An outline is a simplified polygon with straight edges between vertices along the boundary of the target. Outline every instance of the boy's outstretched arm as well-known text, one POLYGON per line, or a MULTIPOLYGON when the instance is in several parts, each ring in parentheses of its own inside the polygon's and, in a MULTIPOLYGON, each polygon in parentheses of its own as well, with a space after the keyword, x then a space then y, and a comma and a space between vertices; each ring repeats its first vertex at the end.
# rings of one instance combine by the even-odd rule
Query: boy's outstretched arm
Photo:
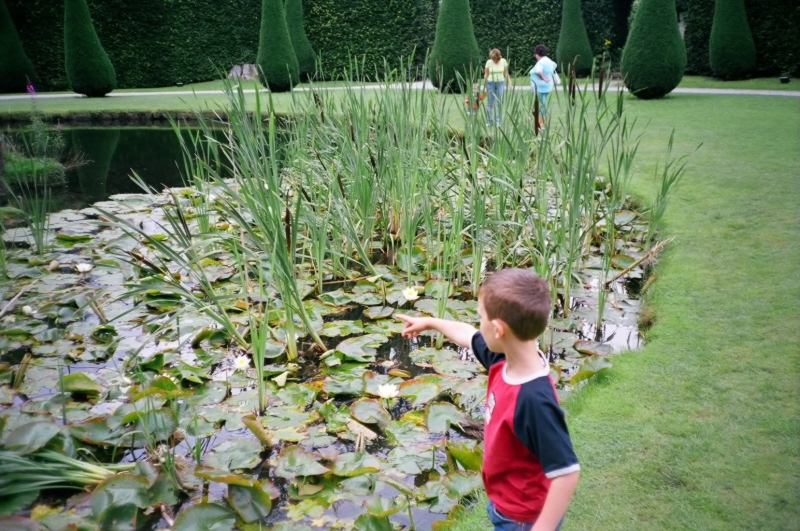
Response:
POLYGON ((566 512, 578 482, 580 472, 577 471, 572 473, 557 477, 552 479, 547 497, 543 508, 532 530, 533 531, 554 531, 564 516, 566 512))
POLYGON ((462 347, 471 348, 471 342, 473 336, 478 330, 469 324, 459 322, 441 319, 424 317, 413 317, 396 313, 395 317, 406 324, 402 332, 403 337, 407 337, 411 338, 416 337, 422 332, 428 330, 433 330, 442 333, 446 338, 462 347))

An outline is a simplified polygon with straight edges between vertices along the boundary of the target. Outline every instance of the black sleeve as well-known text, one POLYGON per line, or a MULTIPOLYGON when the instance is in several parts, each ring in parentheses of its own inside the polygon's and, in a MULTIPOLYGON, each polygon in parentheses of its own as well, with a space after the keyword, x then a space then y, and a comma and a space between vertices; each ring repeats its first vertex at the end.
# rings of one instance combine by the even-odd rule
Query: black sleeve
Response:
POLYGON ((479 331, 473 335, 471 342, 471 347, 474 354, 478 360, 487 370, 494 364, 505 359, 505 355, 492 352, 488 348, 481 332, 479 331))
POLYGON ((551 479, 580 470, 577 457, 574 452, 563 412, 558 404, 549 379, 545 378, 538 378, 522 385, 518 396, 514 419, 514 431, 520 441, 538 458, 546 476, 551 479))

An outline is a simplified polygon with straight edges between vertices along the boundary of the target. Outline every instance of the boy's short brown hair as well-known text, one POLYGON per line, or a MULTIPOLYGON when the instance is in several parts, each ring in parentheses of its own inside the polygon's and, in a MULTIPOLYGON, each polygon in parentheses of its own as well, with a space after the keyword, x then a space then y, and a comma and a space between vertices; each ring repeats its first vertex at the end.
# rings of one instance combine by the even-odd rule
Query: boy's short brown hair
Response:
POLYGON ((486 315, 490 320, 499 319, 506 323, 517 338, 524 341, 535 339, 543 333, 547 325, 551 310, 551 303, 549 287, 546 281, 533 271, 515 268, 500 270, 490 275, 481 287, 479 293, 486 315))

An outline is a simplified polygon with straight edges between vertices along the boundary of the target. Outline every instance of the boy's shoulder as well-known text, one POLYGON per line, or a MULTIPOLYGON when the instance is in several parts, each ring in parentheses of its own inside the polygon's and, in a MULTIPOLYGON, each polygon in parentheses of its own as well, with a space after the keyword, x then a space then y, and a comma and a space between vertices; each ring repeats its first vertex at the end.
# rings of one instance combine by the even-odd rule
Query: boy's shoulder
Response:
POLYGON ((471 343, 472 351, 478 361, 488 370, 490 369, 492 365, 505 360, 505 354, 492 352, 488 347, 484 338, 480 331, 476 331, 472 338, 471 343))

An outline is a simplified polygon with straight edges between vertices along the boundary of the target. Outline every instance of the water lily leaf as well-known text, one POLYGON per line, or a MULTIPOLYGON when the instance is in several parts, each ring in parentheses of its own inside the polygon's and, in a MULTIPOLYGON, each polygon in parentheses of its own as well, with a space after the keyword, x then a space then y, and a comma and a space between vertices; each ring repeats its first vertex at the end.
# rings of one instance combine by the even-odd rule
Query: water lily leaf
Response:
POLYGON ((472 362, 457 360, 448 360, 446 361, 437 361, 432 364, 432 368, 438 373, 444 376, 449 376, 461 379, 467 379, 471 378, 477 374, 482 370, 479 364, 472 362))
POLYGON ((393 314, 394 308, 390 306, 371 306, 365 309, 363 314, 366 319, 372 320, 376 320, 388 318, 393 314))
POLYGON ((227 508, 215 503, 202 503, 190 507, 179 514, 176 519, 174 524, 173 531, 230 531, 233 529, 236 519, 235 513, 227 508))
POLYGON ((378 518, 368 513, 359 516, 354 523, 352 529, 355 531, 393 531, 392 525, 388 518, 389 517, 378 518))
POLYGON ((365 371, 362 377, 365 385, 365 392, 373 396, 380 396, 379 389, 381 385, 388 385, 399 386, 403 381, 403 380, 386 375, 382 375, 371 371, 365 371))
POLYGON ((149 506, 149 498, 148 494, 149 482, 142 476, 130 474, 119 474, 101 483, 93 492, 91 499, 92 510, 95 518, 101 519, 107 508, 131 505, 142 509, 149 506))
POLYGON ((406 508, 406 504, 397 504, 394 499, 391 499, 380 496, 373 496, 364 501, 364 506, 367 510, 368 514, 376 518, 386 518, 406 508))
POLYGON ((55 424, 48 421, 39 421, 28 423, 18 427, 9 433, 5 441, 5 447, 9 450, 21 455, 25 455, 36 451, 42 448, 56 436, 60 433, 60 428, 55 424))
POLYGON ((617 226, 621 226, 629 224, 638 216, 637 212, 627 210, 623 210, 616 213, 615 219, 615 223, 617 226))
POLYGON ((97 417, 88 419, 80 424, 71 426, 69 429, 72 436, 86 443, 95 445, 108 446, 113 446, 120 443, 120 438, 124 433, 109 427, 107 421, 108 419, 104 417, 97 417))
POLYGON ((345 405, 337 407, 332 401, 326 403, 319 407, 319 413, 324 417, 327 432, 335 434, 347 430, 347 423, 350 418, 349 408, 345 405))
POLYGON ((369 473, 379 472, 381 465, 380 460, 376 457, 366 452, 353 452, 339 455, 332 463, 330 469, 335 475, 343 477, 353 477, 369 473))
POLYGON ((620 269, 626 269, 632 266, 636 261, 636 259, 630 256, 621 254, 616 254, 611 259, 611 263, 615 268, 620 269))
POLYGON ((425 285, 424 292, 425 296, 437 298, 441 296, 449 297, 454 293, 455 289, 451 282, 442 280, 430 280, 425 285))
POLYGON ((37 521, 19 516, 12 516, 33 504, 40 495, 40 491, 34 490, 28 492, 24 492, 17 494, 11 494, 0 499, 0 531, 42 531, 41 527, 37 521))
POLYGON ((298 476, 313 476, 327 473, 330 470, 318 462, 319 458, 317 455, 307 451, 299 446, 294 445, 286 448, 280 455, 277 460, 275 471, 276 475, 283 478, 292 479, 298 476))
POLYGON ((64 375, 61 379, 61 388, 66 392, 83 395, 97 395, 104 389, 83 372, 71 373, 73 374, 64 375))
POLYGON ((463 382, 454 389, 457 398, 456 402, 458 406, 467 411, 471 410, 484 400, 486 396, 488 376, 480 374, 474 378, 463 382))
POLYGON ((442 482, 448 490, 449 495, 457 498, 461 498, 468 495, 474 491, 482 487, 482 479, 479 471, 454 471, 449 473, 443 478, 442 482))
POLYGON ((139 513, 139 509, 133 504, 126 504, 124 505, 112 505, 107 508, 100 517, 98 522, 101 529, 109 531, 136 531, 137 527, 137 517, 139 513))
POLYGON ((423 367, 432 367, 434 363, 441 363, 447 361, 458 361, 458 354, 456 351, 449 349, 438 349, 431 347, 424 347, 413 351, 408 355, 416 365, 423 367))
POLYGON ((388 439, 390 445, 395 446, 409 446, 429 440, 429 434, 426 430, 415 423, 408 420, 399 420, 390 422, 385 429, 388 439))
POLYGON ((581 354, 597 356, 605 356, 611 353, 612 349, 611 345, 606 344, 593 341, 581 340, 574 343, 573 348, 581 354))
POLYGON ((93 331, 91 335, 92 338, 99 343, 104 344, 108 344, 112 342, 118 334, 114 326, 108 325, 101 325, 96 327, 93 331))
POLYGON ((228 501, 232 508, 238 513, 242 520, 248 523, 264 519, 269 515, 272 507, 272 502, 270 496, 262 489, 261 485, 257 484, 249 487, 238 485, 230 485, 228 491, 228 501))
POLYGON ((436 402, 428 405, 425 409, 425 421, 427 429, 431 432, 436 433, 446 433, 449 429, 451 424, 459 426, 467 424, 468 419, 465 413, 452 404, 445 402, 436 402))
POLYGON ((262 425, 260 420, 254 415, 247 415, 242 417, 242 422, 261 443, 263 446, 268 448, 272 446, 272 439, 271 435, 262 425))
POLYGON ((159 376, 150 381, 147 387, 143 389, 133 390, 130 394, 131 400, 139 400, 148 396, 159 396, 168 399, 176 399, 181 398, 189 394, 188 392, 179 387, 169 378, 165 376, 159 376))
POLYGON ((261 460, 260 454, 262 450, 262 445, 258 440, 252 439, 233 439, 225 441, 213 449, 204 459, 204 465, 222 470, 250 469, 256 466, 261 460))
POLYGON ((377 353, 376 349, 389 340, 387 336, 379 334, 365 334, 367 335, 347 339, 338 344, 335 350, 343 353, 353 361, 372 362, 377 353))
POLYGON ((470 448, 465 445, 457 443, 449 443, 446 447, 447 453, 460 465, 466 470, 480 472, 482 466, 483 456, 482 450, 477 446, 473 448, 470 448))
POLYGON ((581 381, 589 378, 607 370, 612 367, 612 364, 603 357, 593 356, 586 359, 586 360, 580 367, 578 371, 570 379, 570 384, 575 384, 581 381))
POLYGON ((205 369, 193 366, 181 361, 174 370, 179 375, 181 379, 197 384, 201 384, 210 379, 210 377, 205 369))
POLYGON ((364 333, 363 326, 361 321, 354 321, 341 320, 328 322, 324 324, 320 334, 327 337, 338 337, 364 333))
POLYGON ((399 387, 399 396, 408 399, 415 408, 429 402, 438 396, 441 391, 438 384, 420 379, 413 379, 403 382, 399 387))
POLYGON ((264 421, 267 427, 271 429, 277 429, 293 427, 300 428, 311 424, 319 419, 319 415, 316 411, 304 412, 288 406, 276 406, 268 408, 264 416, 264 421))
POLYGON ((274 441, 279 442, 298 442, 305 441, 308 436, 306 432, 302 431, 302 428, 289 427, 276 430, 271 432, 274 441))
POLYGON ((372 334, 379 334, 389 336, 396 335, 402 332, 404 324, 394 319, 383 319, 378 321, 368 322, 364 328, 365 332, 372 334))
POLYGON ((159 290, 154 289, 152 290, 148 290, 143 297, 146 306, 151 309, 162 313, 177 310, 182 304, 180 295, 159 290))
POLYGON ((194 470, 194 475, 205 480, 229 485, 252 486, 254 481, 250 478, 241 475, 235 474, 225 470, 219 470, 214 468, 201 465, 198 465, 194 470))
POLYGON ((420 502, 427 502, 429 505, 429 511, 433 513, 446 514, 454 508, 458 503, 458 497, 451 495, 447 487, 439 480, 427 482, 417 495, 420 502))
POLYGON ((402 246, 395 255, 395 263, 400 269, 406 272, 418 272, 421 268, 421 266, 425 260, 425 254, 421 246, 416 246, 412 247, 410 254, 407 246, 402 246))
POLYGON ((413 447, 397 447, 391 450, 387 457, 387 463, 391 469, 407 474, 414 475, 420 474, 422 471, 431 467, 433 460, 433 445, 418 445, 413 447))
POLYGON ((327 304, 332 306, 339 307, 344 306, 350 303, 351 299, 351 295, 345 293, 341 288, 337 290, 325 293, 319 296, 320 300, 327 304))
POLYGON ((362 424, 351 418, 346 421, 347 430, 349 430, 349 434, 346 431, 344 435, 340 433, 339 436, 342 438, 349 438, 345 436, 350 435, 352 440, 355 440, 359 435, 363 435, 368 440, 373 440, 377 438, 377 434, 373 431, 362 424))
POLYGON ((374 399, 360 399, 351 404, 351 415, 357 420, 365 424, 379 424, 383 426, 387 425, 392 420, 390 415, 379 401, 374 399))
POLYGON ((391 376, 406 380, 411 378, 411 373, 403 369, 393 368, 388 371, 388 375, 391 376))
POLYGON ((288 405, 296 407, 305 407, 313 403, 319 391, 306 384, 289 384, 277 393, 277 397, 283 402, 288 405))
POLYGON ((323 386, 323 390, 329 395, 361 395, 364 390, 364 383, 362 379, 363 371, 361 372, 345 372, 326 377, 323 386))

